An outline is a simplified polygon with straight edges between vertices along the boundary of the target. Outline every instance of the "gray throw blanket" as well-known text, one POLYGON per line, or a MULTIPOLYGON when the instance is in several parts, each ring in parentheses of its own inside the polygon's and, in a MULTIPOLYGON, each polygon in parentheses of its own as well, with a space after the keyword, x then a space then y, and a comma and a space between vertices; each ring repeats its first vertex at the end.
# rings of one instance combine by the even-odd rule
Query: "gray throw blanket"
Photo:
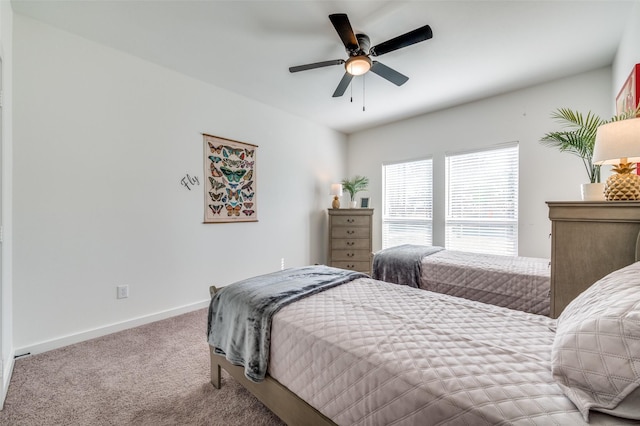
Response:
POLYGON ((419 283, 421 275, 421 262, 424 257, 435 253, 444 249, 443 247, 414 245, 407 244, 384 249, 374 254, 372 278, 393 283, 408 285, 412 287, 419 287, 419 283))
POLYGON ((208 321, 208 342, 217 354, 224 355, 233 365, 243 365, 246 377, 255 382, 262 381, 266 375, 270 347, 271 323, 273 316, 284 306, 300 299, 367 275, 361 273, 324 266, 309 266, 289 269, 240 281, 223 288, 215 294, 210 303, 208 321))

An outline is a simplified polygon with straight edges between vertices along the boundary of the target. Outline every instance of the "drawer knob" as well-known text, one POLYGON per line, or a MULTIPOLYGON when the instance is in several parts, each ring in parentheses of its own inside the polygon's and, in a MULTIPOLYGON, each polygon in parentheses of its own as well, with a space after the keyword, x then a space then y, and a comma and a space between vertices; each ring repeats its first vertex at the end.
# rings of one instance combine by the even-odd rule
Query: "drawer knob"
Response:
POLYGON ((356 243, 352 241, 351 241, 347 241, 346 244, 348 246, 352 246, 356 243))
POLYGON ((354 223, 354 219, 347 219, 347 223, 354 223))
POLYGON ((355 233, 355 231, 351 230, 347 230, 346 233, 350 235, 355 233))
POLYGON ((353 257, 354 255, 354 253, 352 252, 350 252, 348 253, 347 254, 348 257, 353 257))

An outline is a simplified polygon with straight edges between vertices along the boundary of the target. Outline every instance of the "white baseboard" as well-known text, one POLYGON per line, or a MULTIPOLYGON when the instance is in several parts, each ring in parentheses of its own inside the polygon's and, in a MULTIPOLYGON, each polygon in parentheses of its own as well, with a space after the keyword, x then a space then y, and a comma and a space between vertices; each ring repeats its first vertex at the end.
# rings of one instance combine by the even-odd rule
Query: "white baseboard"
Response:
POLYGON ((8 360, 4 364, 3 362, 2 380, 0 392, 1 392, 0 397, 0 410, 4 409, 4 404, 7 395, 10 382, 12 375, 14 364, 14 354, 15 353, 11 352, 8 360))
POLYGON ((14 353, 18 356, 28 354, 33 355, 88 340, 131 328, 168 318, 207 307, 209 304, 210 300, 206 300, 196 303, 179 307, 164 311, 101 327, 70 335, 15 349, 14 353))

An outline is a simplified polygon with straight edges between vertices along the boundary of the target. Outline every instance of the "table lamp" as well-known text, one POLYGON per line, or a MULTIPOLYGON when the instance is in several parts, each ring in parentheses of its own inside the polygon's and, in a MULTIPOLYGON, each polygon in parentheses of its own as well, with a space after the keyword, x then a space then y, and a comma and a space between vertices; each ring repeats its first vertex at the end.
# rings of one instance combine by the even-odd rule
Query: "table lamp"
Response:
POLYGON ((332 204, 332 208, 337 209, 341 208, 340 207, 340 202, 339 197, 343 196, 343 191, 342 184, 338 183, 331 185, 331 190, 330 195, 333 195, 334 197, 332 204))
POLYGON ((640 162, 640 118, 632 118, 624 120, 616 121, 600 126, 597 130, 592 161, 596 165, 611 164, 615 166, 611 169, 617 173, 612 175, 607 179, 605 186, 605 198, 610 201, 625 200, 640 200, 640 177, 634 173, 636 163, 640 162))

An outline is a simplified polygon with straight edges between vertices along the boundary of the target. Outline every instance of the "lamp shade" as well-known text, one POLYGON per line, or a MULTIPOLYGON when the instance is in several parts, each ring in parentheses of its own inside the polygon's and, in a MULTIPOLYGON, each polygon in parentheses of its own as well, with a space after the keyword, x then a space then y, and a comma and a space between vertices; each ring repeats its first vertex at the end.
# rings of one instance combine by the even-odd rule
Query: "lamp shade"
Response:
POLYGON ((330 195, 339 196, 340 198, 343 194, 343 191, 342 184, 337 183, 335 184, 331 184, 331 190, 330 195))
POLYGON ((625 159, 629 163, 636 163, 640 162, 640 117, 613 122, 600 126, 597 130, 592 160, 594 164, 602 165, 605 164, 617 164, 621 163, 621 159, 625 159))

